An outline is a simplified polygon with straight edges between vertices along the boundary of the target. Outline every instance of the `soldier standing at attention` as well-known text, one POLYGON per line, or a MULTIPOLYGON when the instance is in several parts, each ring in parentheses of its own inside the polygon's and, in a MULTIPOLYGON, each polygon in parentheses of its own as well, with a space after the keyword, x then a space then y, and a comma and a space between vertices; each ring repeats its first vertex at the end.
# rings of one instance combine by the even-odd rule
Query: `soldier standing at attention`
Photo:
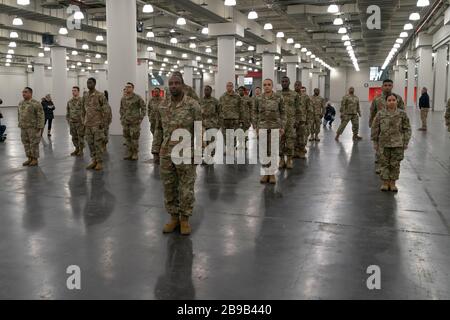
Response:
POLYGON ((447 105, 447 107, 445 115, 446 126, 448 127, 448 132, 450 132, 450 100, 449 98, 447 105))
MULTIPOLYGON (((245 133, 246 132, 250 129, 251 125, 251 115, 253 107, 253 102, 251 98, 246 95, 245 94, 245 87, 241 86, 238 90, 239 95, 241 98, 243 110, 242 130, 243 129, 245 133)), ((246 135, 246 142, 248 139, 248 135, 246 135)))
POLYGON ((222 126, 222 130, 226 146, 231 143, 233 143, 233 148, 237 147, 236 146, 236 141, 230 142, 226 140, 226 130, 229 129, 235 130, 239 129, 244 121, 244 109, 241 98, 234 90, 234 86, 232 82, 228 82, 226 85, 226 92, 220 97, 219 102, 220 118, 220 122, 222 126))
POLYGON ((191 234, 191 227, 188 219, 192 216, 195 199, 194 192, 194 188, 196 177, 196 165, 192 163, 175 164, 172 160, 172 149, 177 144, 171 141, 172 132, 178 129, 184 129, 190 132, 192 139, 194 138, 194 121, 202 121, 202 117, 200 107, 196 100, 186 95, 183 89, 183 84, 182 80, 179 76, 173 75, 169 80, 169 84, 170 96, 161 103, 156 113, 156 127, 152 150, 152 153, 156 153, 160 154, 161 160, 160 175, 163 182, 164 190, 165 207, 171 216, 170 220, 163 228, 163 233, 172 233, 179 225, 182 236, 191 234))
POLYGON ((411 136, 411 132, 410 121, 405 111, 398 109, 398 103, 397 96, 391 93, 386 96, 387 100, 387 104, 386 108, 378 112, 372 124, 371 138, 374 143, 374 148, 380 152, 380 160, 381 178, 383 182, 381 189, 383 191, 388 191, 399 192, 395 181, 399 179, 400 169, 400 163, 404 157, 404 152, 408 147, 411 136))
POLYGON ((94 169, 98 171, 103 170, 103 154, 105 150, 105 126, 111 118, 111 109, 103 93, 100 92, 95 89, 96 81, 94 78, 89 78, 87 82, 88 92, 83 96, 82 105, 82 118, 84 119, 85 133, 86 138, 90 151, 92 162, 86 169, 94 169))
MULTIPOLYGON (((370 109, 369 128, 371 128, 373 120, 378 112, 386 107, 386 97, 391 94, 394 94, 397 98, 398 108, 404 110, 405 108, 403 100, 398 94, 392 93, 393 85, 393 81, 389 79, 383 80, 382 94, 376 97, 372 102, 370 109)), ((380 153, 377 150, 375 155, 376 159, 375 161, 376 167, 376 173, 380 175, 379 160, 380 153)))
POLYGON ((67 105, 66 120, 68 121, 70 129, 70 133, 72 137, 72 141, 75 147, 75 151, 71 153, 71 156, 83 156, 84 145, 84 141, 85 129, 83 124, 84 120, 82 116, 82 100, 80 96, 80 91, 79 87, 75 86, 72 89, 72 99, 68 101, 67 105))
MULTIPOLYGON (((285 134, 284 129, 286 125, 286 115, 283 97, 273 92, 273 82, 270 78, 263 81, 264 94, 256 100, 254 117, 256 120, 256 129, 258 137, 259 135, 259 129, 268 129, 267 142, 267 154, 271 156, 271 130, 280 130, 280 138, 285 134)), ((269 175, 262 175, 260 182, 263 183, 267 183, 276 184, 276 178, 274 174, 269 175)), ((279 150, 273 150, 273 152, 279 153, 279 150)), ((264 167, 270 167, 270 165, 264 167)))
POLYGON ((344 96, 341 103, 341 107, 340 111, 341 117, 341 124, 337 132, 335 139, 337 142, 344 131, 349 121, 351 121, 352 125, 353 135, 353 141, 362 140, 362 138, 358 135, 359 131, 359 119, 361 116, 361 111, 360 106, 359 99, 354 93, 354 88, 350 86, 349 90, 348 95, 344 96))
POLYGON ((320 142, 319 135, 321 128, 322 119, 324 115, 325 111, 325 107, 326 103, 324 98, 320 96, 320 89, 316 88, 314 90, 314 94, 311 98, 311 104, 313 108, 314 115, 314 119, 312 124, 311 133, 311 137, 308 141, 313 141, 320 142))
MULTIPOLYGON (((153 137, 154 139, 155 129, 156 124, 155 121, 156 121, 155 116, 156 111, 159 105, 163 100, 163 99, 160 95, 161 91, 159 88, 155 88, 154 91, 154 95, 150 100, 148 103, 148 115, 150 123, 150 129, 153 137)), ((160 161, 159 156, 159 154, 153 154, 154 159, 154 163, 159 165, 160 161)))
POLYGON ((295 146, 297 134, 296 129, 299 127, 301 115, 300 110, 300 99, 298 94, 294 91, 290 90, 290 78, 286 76, 281 79, 282 90, 277 93, 283 97, 286 116, 286 124, 284 128, 284 134, 281 138, 280 147, 280 158, 279 169, 293 169, 293 159, 295 151, 295 146), (285 156, 287 159, 285 162, 285 156))
POLYGON ((120 113, 120 117, 123 128, 123 134, 127 148, 127 156, 123 159, 126 160, 137 161, 138 159, 141 124, 146 112, 146 108, 144 100, 134 92, 134 84, 129 82, 126 85, 126 95, 121 100, 120 113))
POLYGON ((28 159, 27 161, 23 163, 23 166, 38 166, 39 150, 39 145, 41 138, 41 130, 43 130, 45 125, 45 115, 41 104, 37 101, 33 99, 33 90, 27 86, 22 92, 22 95, 24 100, 19 103, 18 110, 18 125, 21 130, 21 140, 24 146, 25 152, 28 159))
POLYGON ((298 126, 296 130, 296 138, 294 158, 305 159, 306 157, 307 150, 306 148, 308 135, 310 130, 308 124, 308 117, 313 119, 313 114, 309 96, 306 93, 306 88, 302 86, 302 81, 296 81, 294 89, 299 96, 299 121, 298 126))
POLYGON ((174 74, 172 75, 180 77, 182 81, 182 87, 184 92, 187 96, 192 98, 198 102, 200 101, 200 100, 194 89, 190 86, 185 84, 184 81, 183 76, 180 71, 176 71, 172 73, 174 74))
MULTIPOLYGON (((212 92, 211 86, 207 85, 204 89, 204 97, 200 103, 202 118, 203 127, 205 130, 214 129, 219 130, 221 126, 220 123, 220 116, 219 101, 215 98, 211 96, 212 92)), ((213 151, 211 155, 214 156, 215 152, 213 151)))

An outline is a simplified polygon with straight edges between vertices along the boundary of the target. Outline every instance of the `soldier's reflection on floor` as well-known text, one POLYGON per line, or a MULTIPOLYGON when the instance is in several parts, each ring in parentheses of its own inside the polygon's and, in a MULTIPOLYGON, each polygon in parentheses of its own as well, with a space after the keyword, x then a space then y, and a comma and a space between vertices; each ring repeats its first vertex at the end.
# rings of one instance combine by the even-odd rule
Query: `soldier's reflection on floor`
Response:
POLYGON ((91 187, 88 193, 86 204, 84 211, 84 221, 87 226, 92 225, 99 224, 107 220, 113 211, 115 206, 116 199, 105 187, 104 177, 101 175, 93 175, 91 182, 91 187))
POLYGON ((45 176, 39 168, 36 170, 27 170, 25 180, 24 186, 25 194, 24 199, 25 205, 24 207, 25 209, 23 217, 23 226, 26 230, 31 231, 37 231, 41 229, 45 226, 44 213, 44 209, 43 198, 38 194, 30 191, 32 190, 36 190, 36 186, 38 186, 41 179, 44 180, 45 176))
POLYGON ((82 159, 77 158, 74 162, 69 180, 68 181, 68 188, 70 195, 70 201, 72 213, 74 217, 78 220, 80 219, 83 211, 83 203, 86 202, 88 188, 87 183, 86 171, 84 168, 84 163, 82 159))
POLYGON ((158 278, 155 288, 155 298, 159 300, 190 300, 195 299, 195 290, 192 279, 193 251, 192 242, 190 238, 176 235, 168 236, 167 255, 165 266, 165 273, 158 278))

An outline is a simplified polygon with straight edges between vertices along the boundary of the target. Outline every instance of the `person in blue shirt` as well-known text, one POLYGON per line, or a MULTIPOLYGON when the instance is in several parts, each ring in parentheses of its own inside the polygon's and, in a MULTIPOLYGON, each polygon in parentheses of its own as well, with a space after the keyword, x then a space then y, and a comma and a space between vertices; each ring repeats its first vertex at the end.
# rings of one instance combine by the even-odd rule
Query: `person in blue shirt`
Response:
POLYGON ((331 104, 331 102, 328 102, 326 106, 323 125, 326 126, 327 124, 331 127, 332 127, 332 123, 334 122, 336 114, 336 110, 335 109, 331 104))

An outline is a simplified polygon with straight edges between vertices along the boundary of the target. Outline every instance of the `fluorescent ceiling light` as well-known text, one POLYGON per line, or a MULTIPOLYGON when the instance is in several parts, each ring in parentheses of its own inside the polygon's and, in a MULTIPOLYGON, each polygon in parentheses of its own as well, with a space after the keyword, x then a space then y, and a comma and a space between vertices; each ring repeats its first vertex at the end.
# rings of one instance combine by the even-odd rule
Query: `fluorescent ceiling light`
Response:
POLYGON ((237 41, 236 44, 237 47, 241 47, 243 44, 243 42, 241 41, 237 41))
POLYGON ((417 13, 411 13, 409 17, 409 20, 414 21, 420 20, 420 14, 416 12, 417 13))
POLYGON ((294 43, 294 42, 293 38, 288 38, 286 42, 286 43, 290 44, 294 43))
POLYGON ((224 5, 227 6, 236 6, 236 0, 225 0, 224 5))
POLYGON ((339 27, 338 34, 346 34, 347 33, 347 29, 345 27, 341 27, 340 29, 339 27))
POLYGON ((186 19, 182 17, 179 17, 177 20, 176 24, 179 25, 186 25, 186 19))
POLYGON ((175 44, 179 43, 178 42, 177 38, 174 37, 170 39, 170 43, 175 44))
POLYGON ((250 11, 248 15, 248 19, 253 20, 258 19, 258 15, 256 11, 252 10, 253 11, 250 11))
POLYGON ((68 32, 67 28, 63 27, 62 26, 59 30, 59 34, 63 35, 67 35, 68 33, 68 32))
POLYGON ((194 49, 196 48, 196 44, 194 43, 190 43, 189 46, 189 48, 194 49))
POLYGON ((97 35, 96 37, 96 41, 100 41, 98 42, 104 41, 104 37, 101 35, 97 35))
POLYGON ((18 38, 19 36, 17 32, 13 31, 11 32, 10 33, 9 37, 12 38, 18 38))
POLYGON ((294 46, 294 48, 299 49, 301 48, 301 45, 298 43, 297 42, 294 46))
POLYGON ((429 0, 418 0, 417 5, 417 7, 425 7, 430 5, 430 4, 429 0))
POLYGON ((404 25, 404 30, 412 30, 414 28, 412 24, 410 23, 408 23, 404 25))
POLYGON ((277 32, 276 37, 279 38, 284 38, 285 34, 284 36, 284 32, 277 32))
POLYGON ((248 49, 248 51, 254 51, 255 50, 254 46, 249 46, 248 49))
POLYGON ((21 18, 16 18, 18 17, 14 18, 12 24, 16 26, 22 26, 23 24, 23 22, 21 18))
POLYGON ((401 38, 407 38, 408 37, 408 33, 406 32, 401 32, 400 37, 401 38))
POLYGON ((344 46, 350 46, 351 44, 351 42, 349 41, 345 41, 344 44, 344 46))
POLYGON ((147 31, 146 37, 149 38, 154 38, 155 37, 154 32, 150 31, 148 33, 147 31))
POLYGON ((342 36, 341 40, 344 41, 349 41, 350 39, 351 38, 347 35, 343 35, 345 36, 342 36))
POLYGON ((143 13, 153 13, 154 11, 153 6, 151 4, 147 4, 143 6, 143 13))
POLYGON ((339 12, 339 7, 337 5, 333 4, 329 6, 327 11, 329 12, 327 13, 335 14, 339 12))
POLYGON ((264 30, 272 30, 273 28, 272 24, 270 23, 266 23, 264 26, 264 30))
POLYGON ((339 17, 340 18, 335 18, 333 22, 334 25, 343 25, 343 19, 339 17))
POLYGON ((206 27, 204 27, 201 32, 203 34, 207 35, 209 33, 209 29, 206 27))
POLYGON ((25 6, 30 4, 30 0, 17 0, 17 4, 20 5, 25 6))
POLYGON ((13 48, 17 47, 17 44, 14 42, 10 42, 8 46, 9 47, 13 48))

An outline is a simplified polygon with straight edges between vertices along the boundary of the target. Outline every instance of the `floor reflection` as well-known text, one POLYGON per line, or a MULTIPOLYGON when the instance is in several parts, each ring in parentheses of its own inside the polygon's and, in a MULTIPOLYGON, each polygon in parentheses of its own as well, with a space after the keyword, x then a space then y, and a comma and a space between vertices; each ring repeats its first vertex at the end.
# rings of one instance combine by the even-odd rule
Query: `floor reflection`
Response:
POLYGON ((86 204, 84 211, 84 221, 87 226, 93 225, 100 224, 104 222, 109 218, 112 213, 114 209, 116 200, 114 195, 109 192, 105 187, 105 183, 102 174, 94 174, 91 180, 91 184, 86 204))

